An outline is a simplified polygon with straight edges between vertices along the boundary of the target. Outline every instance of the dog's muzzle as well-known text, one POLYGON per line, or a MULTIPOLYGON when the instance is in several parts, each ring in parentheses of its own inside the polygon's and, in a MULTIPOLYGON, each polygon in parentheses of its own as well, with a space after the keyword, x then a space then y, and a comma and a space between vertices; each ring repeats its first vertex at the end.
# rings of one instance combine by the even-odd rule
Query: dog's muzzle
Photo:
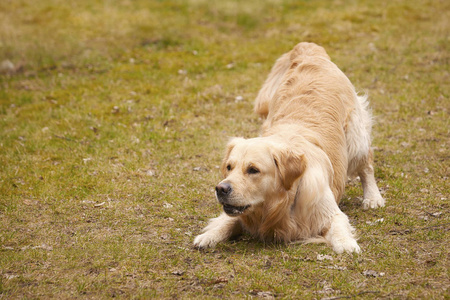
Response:
POLYGON ((231 185, 229 183, 224 182, 220 183, 216 186, 216 195, 219 202, 223 205, 223 209, 225 213, 231 216, 236 216, 242 214, 246 209, 250 207, 250 205, 240 206, 236 206, 229 204, 229 198, 233 190, 231 185))
POLYGON ((250 205, 242 206, 236 206, 225 204, 223 204, 223 208, 226 214, 230 216, 236 216, 241 215, 244 211, 250 207, 250 205))

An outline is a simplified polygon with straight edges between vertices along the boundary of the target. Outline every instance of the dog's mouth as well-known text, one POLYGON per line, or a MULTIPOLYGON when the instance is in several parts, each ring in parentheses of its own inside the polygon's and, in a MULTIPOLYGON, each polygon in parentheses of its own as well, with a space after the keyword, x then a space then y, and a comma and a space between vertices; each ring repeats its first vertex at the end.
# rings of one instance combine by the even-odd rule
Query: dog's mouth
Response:
POLYGON ((242 206, 235 206, 228 204, 223 204, 223 209, 227 215, 234 216, 240 215, 247 209, 251 206, 250 205, 242 206))

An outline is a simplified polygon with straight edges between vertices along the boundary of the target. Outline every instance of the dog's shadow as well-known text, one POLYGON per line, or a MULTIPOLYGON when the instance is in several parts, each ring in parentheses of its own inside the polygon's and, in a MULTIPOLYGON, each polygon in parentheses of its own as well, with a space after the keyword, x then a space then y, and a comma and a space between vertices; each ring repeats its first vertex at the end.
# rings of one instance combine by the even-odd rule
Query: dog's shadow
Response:
POLYGON ((353 196, 344 196, 340 202, 339 205, 339 207, 342 211, 346 213, 349 212, 357 212, 358 210, 362 210, 361 205, 362 207, 362 201, 361 197, 353 196))
MULTIPOLYGON (((301 252, 302 246, 306 245, 302 240, 284 243, 285 242, 264 242, 257 238, 252 236, 248 233, 244 233, 241 235, 233 238, 225 242, 218 244, 215 249, 206 250, 216 254, 219 253, 227 255, 240 255, 244 256, 249 255, 262 255, 269 254, 273 252, 282 253, 287 252, 291 252, 293 247, 297 248, 301 252)), ((309 253, 311 251, 310 247, 318 247, 315 251, 323 251, 328 252, 329 249, 325 243, 315 243, 311 244, 308 244, 308 248, 305 248, 305 253, 309 253)), ((297 253, 298 255, 302 255, 302 253, 297 253)))

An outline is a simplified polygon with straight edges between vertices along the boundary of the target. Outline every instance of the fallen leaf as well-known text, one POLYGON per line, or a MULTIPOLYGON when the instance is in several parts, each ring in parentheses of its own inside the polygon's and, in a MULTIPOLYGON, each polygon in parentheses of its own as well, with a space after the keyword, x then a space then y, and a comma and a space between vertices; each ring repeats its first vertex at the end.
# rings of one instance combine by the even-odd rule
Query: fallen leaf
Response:
POLYGON ((160 237, 162 240, 168 240, 170 237, 170 235, 166 234, 161 234, 160 237))
POLYGON ((370 221, 366 221, 366 224, 371 225, 373 225, 377 223, 382 223, 384 220, 384 218, 380 218, 382 219, 377 219, 377 220, 372 222, 370 221))
POLYGON ((329 255, 325 255, 319 254, 317 256, 317 260, 321 261, 326 260, 333 260, 333 257, 329 255))
POLYGON ((216 279, 211 283, 215 284, 222 283, 228 283, 228 279, 223 277, 220 277, 216 279))
POLYGON ((92 160, 92 158, 85 158, 84 157, 83 162, 86 163, 92 160))
POLYGON ((111 111, 111 113, 116 114, 118 114, 120 112, 120 108, 118 106, 114 106, 111 111))
POLYGON ((173 271, 172 274, 178 276, 182 276, 185 272, 186 271, 177 270, 175 271, 173 271))
POLYGON ((373 270, 364 270, 362 274, 369 277, 371 276, 372 277, 381 277, 385 275, 385 273, 383 272, 377 272, 373 270))
POLYGON ((41 249, 49 251, 52 251, 53 249, 53 247, 46 244, 42 244, 38 246, 31 247, 31 249, 41 249))
POLYGON ((265 298, 274 299, 274 296, 272 292, 264 291, 259 291, 251 290, 250 293, 251 294, 258 297, 265 298))
POLYGON ((224 283, 220 283, 216 284, 212 287, 215 289, 220 289, 224 288, 226 284, 224 283))
POLYGON ((8 280, 19 277, 18 275, 10 274, 6 273, 8 274, 3 274, 4 277, 8 280))
POLYGON ((14 72, 15 69, 15 65, 9 60, 3 60, 0 64, 0 73, 9 73, 14 72))
POLYGON ((410 146, 410 144, 406 142, 402 142, 400 145, 405 148, 406 148, 410 146))
POLYGON ((25 205, 29 206, 36 205, 38 202, 35 200, 28 199, 24 199, 23 202, 25 205))
POLYGON ((347 269, 346 267, 342 267, 335 265, 333 266, 325 266, 325 268, 330 269, 342 270, 346 270, 347 269))
POLYGON ((173 207, 173 205, 169 203, 165 202, 163 205, 164 208, 169 209, 173 207))
POLYGON ((319 294, 327 294, 334 293, 335 291, 335 290, 328 286, 324 286, 322 290, 316 292, 319 294))

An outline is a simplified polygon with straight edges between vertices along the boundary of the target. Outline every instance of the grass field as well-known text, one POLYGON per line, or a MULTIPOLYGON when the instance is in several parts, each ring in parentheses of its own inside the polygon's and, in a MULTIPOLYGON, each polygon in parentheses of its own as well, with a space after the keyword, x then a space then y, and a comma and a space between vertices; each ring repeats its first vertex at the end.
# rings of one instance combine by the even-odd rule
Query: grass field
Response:
POLYGON ((437 0, 272 1, 216 1, 196 0, 176 1, 114 0, 94 1, 30 0, 0 1, 0 299, 93 298, 244 298, 329 299, 449 299, 449 189, 449 119, 450 2, 437 0), (276 58, 302 40, 321 44, 359 90, 368 92, 376 121, 373 136, 377 182, 388 204, 382 209, 361 211, 362 190, 358 182, 349 183, 341 207, 358 231, 361 255, 336 255, 327 245, 265 244, 247 236, 203 252, 192 248, 192 241, 209 219, 222 211, 214 197, 214 187, 220 178, 218 169, 228 137, 237 136, 251 137, 258 135, 261 122, 252 111, 253 100, 276 58))

